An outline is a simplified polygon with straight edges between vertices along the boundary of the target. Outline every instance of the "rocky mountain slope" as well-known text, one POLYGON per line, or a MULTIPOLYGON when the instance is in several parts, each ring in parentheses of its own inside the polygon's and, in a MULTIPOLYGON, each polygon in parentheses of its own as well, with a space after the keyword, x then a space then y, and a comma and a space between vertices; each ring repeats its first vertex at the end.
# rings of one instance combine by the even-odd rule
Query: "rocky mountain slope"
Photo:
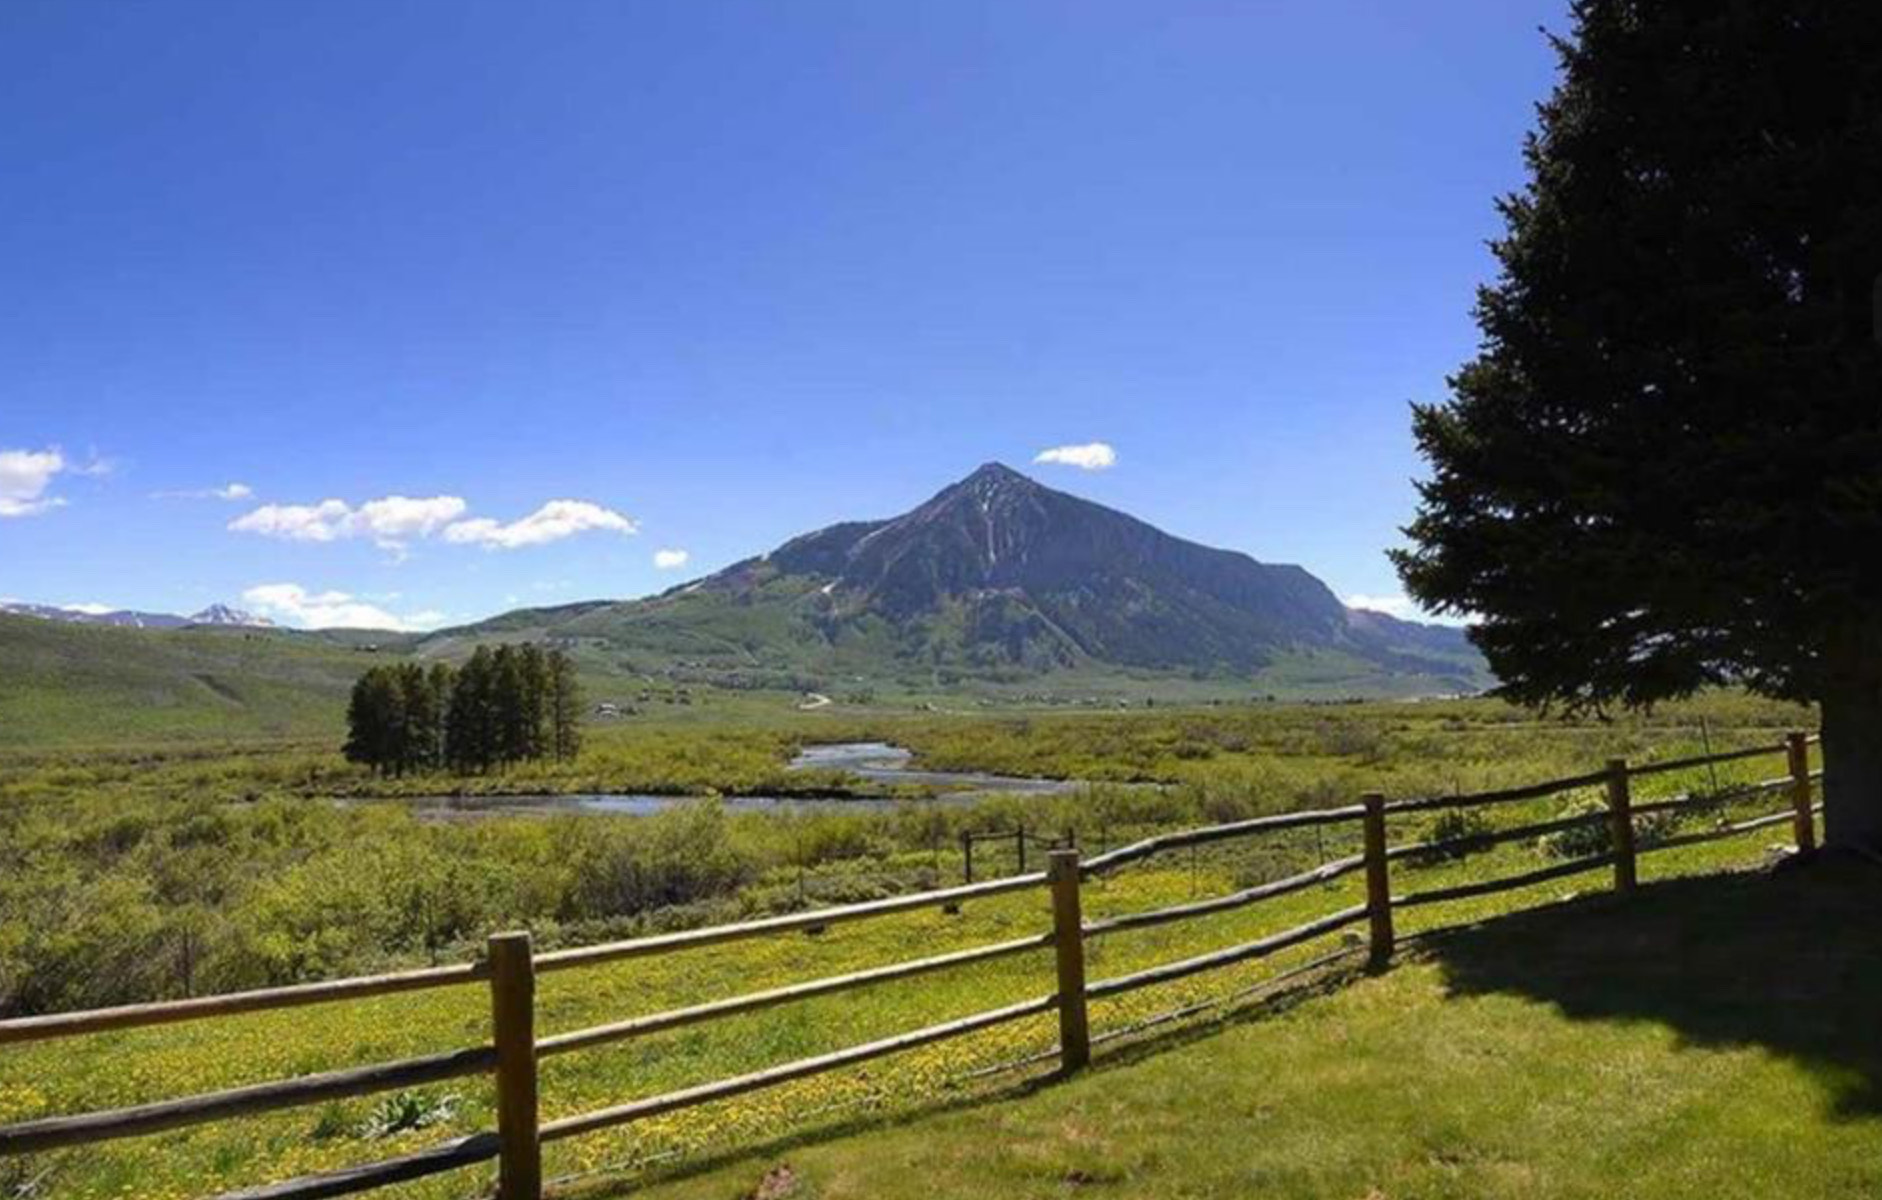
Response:
POLYGON ((1299 566, 1277 565, 1180 539, 1120 512, 1046 487, 1008 467, 989 463, 901 517, 834 525, 651 599, 518 612, 429 639, 437 650, 481 636, 550 636, 578 643, 631 669, 693 672, 703 680, 738 675, 759 683, 899 680, 943 683, 971 678, 1009 682, 1091 672, 1181 673, 1193 678, 1272 684, 1308 673, 1348 695, 1478 691, 1490 682, 1479 657, 1459 629, 1417 624, 1348 608, 1320 581, 1299 566))

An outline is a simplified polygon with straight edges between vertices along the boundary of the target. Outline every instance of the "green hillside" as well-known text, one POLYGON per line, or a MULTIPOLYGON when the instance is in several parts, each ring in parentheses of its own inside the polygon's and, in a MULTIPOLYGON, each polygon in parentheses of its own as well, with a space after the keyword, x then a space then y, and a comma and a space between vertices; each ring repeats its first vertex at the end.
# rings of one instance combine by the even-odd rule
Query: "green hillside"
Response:
MULTIPOLYGON (((1340 649, 1290 649, 1250 678, 1136 669, 1091 662, 1041 674, 1018 669, 971 674, 910 655, 894 630, 874 619, 854 623, 833 643, 802 623, 788 584, 778 594, 740 600, 720 594, 670 596, 644 602, 516 612, 472 628, 429 636, 220 628, 149 630, 87 625, 0 615, 0 747, 128 745, 177 740, 312 738, 338 743, 348 688, 367 666, 404 653, 461 662, 479 642, 550 639, 572 651, 591 700, 630 704, 649 686, 664 695, 688 687, 694 714, 788 714, 806 691, 828 694, 833 712, 1080 704, 1108 706, 1241 700, 1265 695, 1284 700, 1415 697, 1457 690, 1454 676, 1392 671, 1340 649)), ((642 717, 686 715, 659 709, 642 717)))
POLYGON ((738 690, 817 691, 839 698, 860 691, 906 699, 980 698, 1011 702, 1032 698, 1200 700, 1270 696, 1285 700, 1416 697, 1474 692, 1492 685, 1480 659, 1471 649, 1442 646, 1383 662, 1351 646, 1290 645, 1267 651, 1265 664, 1253 670, 1157 669, 1073 656, 1047 667, 1032 661, 1001 661, 976 641, 985 631, 985 612, 960 602, 944 602, 917 620, 897 622, 870 611, 849 615, 839 622, 821 620, 816 580, 782 575, 734 592, 717 589, 682 590, 639 601, 585 604, 509 613, 490 621, 426 636, 418 652, 458 660, 481 640, 552 639, 573 651, 587 670, 598 676, 651 674, 738 690))
POLYGON ((0 616, 0 746, 118 744, 178 738, 332 736, 340 726, 347 690, 371 656, 329 639, 281 631, 208 627, 163 631, 70 624, 28 617, 0 616))

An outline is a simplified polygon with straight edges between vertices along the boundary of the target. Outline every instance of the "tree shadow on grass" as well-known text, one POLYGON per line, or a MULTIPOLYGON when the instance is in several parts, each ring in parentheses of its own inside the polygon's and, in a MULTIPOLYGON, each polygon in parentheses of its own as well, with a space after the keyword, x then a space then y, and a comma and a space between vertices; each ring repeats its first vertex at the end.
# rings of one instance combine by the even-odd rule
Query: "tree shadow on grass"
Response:
POLYGON ((1759 1046, 1804 1064, 1827 1090, 1838 1115, 1857 1118, 1882 1111, 1882 868, 1853 857, 1825 855, 1798 868, 1775 873, 1714 875, 1652 883, 1629 898, 1600 897, 1521 912, 1431 937, 1427 943, 1453 996, 1508 994, 1546 1001, 1573 1020, 1652 1020, 1668 1026, 1690 1046, 1759 1046))
MULTIPOLYGON (((1571 1020, 1660 1021, 1693 1046, 1760 1046, 1807 1065, 1843 1117, 1882 1114, 1882 868, 1858 860, 1826 856, 1803 868, 1774 874, 1723 874, 1652 883, 1625 900, 1605 893, 1418 937, 1419 954, 1439 964, 1452 997, 1505 994, 1549 1002, 1571 1020)), ((579 1198, 626 1196, 646 1186, 745 1162, 770 1164, 796 1148, 1033 1094, 1060 1081, 1049 1062, 1040 1062, 953 1093, 839 1116, 765 1140, 729 1146, 557 1192, 579 1198)), ((1100 1073, 1171 1052, 1339 989, 1361 974, 1355 954, 1265 993, 1109 1042, 1092 1065, 1100 1073)))

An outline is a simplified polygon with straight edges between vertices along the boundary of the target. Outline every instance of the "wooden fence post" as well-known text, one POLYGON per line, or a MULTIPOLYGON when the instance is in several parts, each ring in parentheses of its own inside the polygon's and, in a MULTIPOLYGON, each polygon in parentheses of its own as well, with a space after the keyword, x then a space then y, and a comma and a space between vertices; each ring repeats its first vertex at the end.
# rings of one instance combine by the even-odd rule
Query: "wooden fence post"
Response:
POLYGON ((1637 884, 1636 849, 1632 813, 1629 769, 1626 760, 1616 758, 1608 761, 1607 799, 1609 808, 1610 834, 1613 848, 1615 889, 1622 894, 1632 892, 1637 884))
POLYGON ((1375 967, 1386 965, 1396 948, 1391 904, 1384 795, 1370 794, 1363 797, 1364 815, 1364 851, 1367 885, 1367 906, 1370 929, 1370 959, 1375 967))
POLYGON ((1015 835, 1017 862, 1017 873, 1022 875, 1026 873, 1026 835, 1024 825, 1020 824, 1016 829, 1015 835))
POLYGON ((1057 1006, 1060 1029, 1061 1068, 1069 1073, 1086 1066, 1090 1060, 1090 1039, 1088 1019, 1082 921, 1080 852, 1074 848, 1050 851, 1048 872, 1053 902, 1055 955, 1057 970, 1057 1006))
POLYGON ((1815 825, 1812 810, 1813 800, 1807 735, 1801 732, 1791 732, 1787 738, 1787 743, 1793 811, 1794 839, 1799 853, 1808 853, 1816 849, 1815 825))
POLYGON ((963 883, 973 883, 973 847, 974 841, 973 834, 969 831, 963 831, 961 839, 963 858, 963 883))
POLYGON ((500 1149, 499 1200, 540 1200, 542 1176, 538 1118, 537 1065, 534 1025, 534 971, 531 938, 528 932, 494 934, 488 939, 494 1039, 497 1058, 496 1075, 498 1136, 500 1149))

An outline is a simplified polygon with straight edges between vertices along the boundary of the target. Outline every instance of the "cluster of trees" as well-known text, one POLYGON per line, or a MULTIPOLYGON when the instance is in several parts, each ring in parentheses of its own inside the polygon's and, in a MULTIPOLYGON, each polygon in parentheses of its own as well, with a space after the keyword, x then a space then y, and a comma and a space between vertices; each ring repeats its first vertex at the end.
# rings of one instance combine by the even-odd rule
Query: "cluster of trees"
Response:
POLYGON ((480 645, 462 667, 408 663, 374 667, 355 683, 349 706, 345 756, 387 775, 446 768, 463 772, 481 772, 510 763, 541 758, 572 759, 579 748, 581 696, 572 659, 559 650, 503 644, 493 649, 480 645))

